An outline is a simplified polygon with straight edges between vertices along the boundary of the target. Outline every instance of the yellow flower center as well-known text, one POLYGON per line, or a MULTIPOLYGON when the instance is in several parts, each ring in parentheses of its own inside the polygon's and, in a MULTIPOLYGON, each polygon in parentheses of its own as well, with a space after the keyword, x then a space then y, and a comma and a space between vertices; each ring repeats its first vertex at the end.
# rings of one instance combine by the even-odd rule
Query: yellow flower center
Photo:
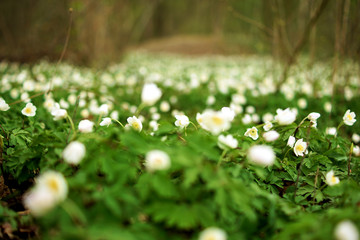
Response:
POLYGON ((162 161, 162 159, 158 158, 157 157, 154 161, 155 164, 157 165, 161 165, 162 161))
POLYGON ((132 126, 133 126, 134 129, 139 129, 140 127, 139 123, 137 122, 133 122, 132 126))
POLYGON ((251 129, 253 130, 250 130, 250 135, 256 135, 257 131, 255 129, 251 129))
POLYGON ((219 125, 223 124, 223 119, 217 116, 213 116, 212 118, 213 122, 217 125, 219 125))
POLYGON ((55 179, 51 179, 49 180, 48 181, 48 185, 50 189, 56 192, 59 190, 59 186, 57 181, 55 179))
POLYGON ((337 181, 336 177, 334 176, 331 177, 331 182, 334 183, 338 182, 337 181))
POLYGON ((31 108, 26 108, 25 111, 28 115, 29 114, 32 112, 31 108))
POLYGON ((348 114, 347 116, 348 120, 352 120, 354 118, 350 115, 352 114, 348 114))
POLYGON ((217 239, 213 236, 210 236, 205 239, 207 240, 215 240, 217 239))
POLYGON ((304 147, 302 145, 298 145, 296 148, 296 150, 300 152, 304 151, 304 147))

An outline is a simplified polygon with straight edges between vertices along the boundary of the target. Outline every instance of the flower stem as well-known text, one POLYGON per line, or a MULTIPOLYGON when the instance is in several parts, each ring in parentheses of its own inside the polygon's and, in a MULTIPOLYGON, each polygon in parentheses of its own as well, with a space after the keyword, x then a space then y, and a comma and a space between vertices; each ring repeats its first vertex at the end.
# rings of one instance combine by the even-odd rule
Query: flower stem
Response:
POLYGON ((115 121, 116 122, 121 126, 124 128, 125 128, 123 124, 119 121, 116 119, 111 118, 111 120, 115 121))
POLYGON ((296 128, 294 132, 293 136, 296 137, 296 135, 299 129, 304 122, 308 117, 308 116, 304 118, 299 124, 296 128))
POLYGON ((225 149, 222 153, 222 154, 219 159, 217 165, 217 167, 220 167, 221 163, 224 159, 227 152, 227 149, 225 149))
POLYGON ((192 122, 190 120, 190 124, 191 124, 196 128, 194 129, 198 130, 197 126, 192 122))
POLYGON ((102 115, 101 113, 98 118, 97 125, 99 125, 101 121, 102 115))
POLYGON ((145 104, 143 103, 141 103, 137 109, 135 113, 135 116, 138 116, 143 108, 145 107, 145 104))
POLYGON ((67 118, 70 124, 73 131, 73 135, 72 138, 73 140, 76 136, 76 131, 75 126, 73 122, 71 117, 68 115, 67 114, 67 118))
POLYGON ((290 147, 287 151, 284 156, 284 160, 285 159, 290 150, 294 149, 290 147))
POLYGON ((344 121, 342 121, 338 126, 335 134, 334 137, 336 137, 339 131, 340 128, 342 128, 340 127, 344 125, 344 121))

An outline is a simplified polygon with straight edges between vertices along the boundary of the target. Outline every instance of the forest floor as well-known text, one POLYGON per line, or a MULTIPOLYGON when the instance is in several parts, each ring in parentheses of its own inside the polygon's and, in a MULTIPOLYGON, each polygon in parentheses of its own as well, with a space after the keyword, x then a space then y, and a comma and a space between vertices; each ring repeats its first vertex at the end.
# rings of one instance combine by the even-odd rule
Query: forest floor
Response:
POLYGON ((223 55, 246 54, 253 54, 250 50, 234 44, 235 43, 230 43, 224 38, 220 36, 211 36, 193 35, 176 35, 176 36, 154 39, 147 41, 137 46, 128 47, 127 51, 145 51, 153 53, 171 53, 176 54, 196 56, 209 55, 223 55))

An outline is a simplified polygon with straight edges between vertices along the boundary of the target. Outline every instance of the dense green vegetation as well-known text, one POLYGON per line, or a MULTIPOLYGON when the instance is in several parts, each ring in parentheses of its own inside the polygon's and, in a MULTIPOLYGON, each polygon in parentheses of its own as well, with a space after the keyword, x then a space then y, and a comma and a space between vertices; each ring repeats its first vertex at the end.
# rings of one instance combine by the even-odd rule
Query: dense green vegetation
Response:
MULTIPOLYGON (((288 80, 277 93, 275 87, 280 71, 275 63, 266 58, 204 58, 196 59, 161 56, 134 55, 127 56, 123 63, 100 71, 63 64, 55 65, 43 61, 33 66, 1 62, 0 67, 1 103, 0 120, 1 174, 0 237, 6 239, 111 239, 138 240, 181 239, 222 240, 221 236, 206 236, 203 231, 211 226, 225 232, 229 240, 254 239, 349 239, 336 226, 343 221, 351 221, 359 230, 360 214, 359 135, 359 124, 347 110, 357 113, 360 108, 358 65, 346 61, 343 67, 350 70, 345 82, 331 84, 332 69, 324 62, 309 66, 306 59, 301 59, 298 65, 291 69, 288 80), (295 139, 295 145, 287 142, 292 135, 295 139), (218 135, 231 136, 226 140, 218 135), (264 136, 270 129, 276 131, 264 136), (246 131, 255 126, 255 132, 246 131), (70 142, 79 142, 70 148, 70 142), (257 145, 270 147, 256 149, 257 145)), ((349 234, 355 234, 352 224, 345 231, 349 234)))

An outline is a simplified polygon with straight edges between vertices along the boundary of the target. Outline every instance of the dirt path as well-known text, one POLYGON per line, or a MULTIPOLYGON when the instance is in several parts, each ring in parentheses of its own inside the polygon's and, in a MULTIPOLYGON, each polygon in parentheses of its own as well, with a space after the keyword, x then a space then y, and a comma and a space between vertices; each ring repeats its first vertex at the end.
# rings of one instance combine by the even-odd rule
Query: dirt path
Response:
POLYGON ((214 36, 195 36, 182 35, 178 36, 168 37, 165 38, 150 40, 140 45, 131 47, 126 51, 131 51, 138 50, 151 52, 170 53, 189 55, 223 55, 246 54, 250 54, 250 52, 240 48, 240 47, 233 44, 226 43, 224 39, 220 37, 214 36))

